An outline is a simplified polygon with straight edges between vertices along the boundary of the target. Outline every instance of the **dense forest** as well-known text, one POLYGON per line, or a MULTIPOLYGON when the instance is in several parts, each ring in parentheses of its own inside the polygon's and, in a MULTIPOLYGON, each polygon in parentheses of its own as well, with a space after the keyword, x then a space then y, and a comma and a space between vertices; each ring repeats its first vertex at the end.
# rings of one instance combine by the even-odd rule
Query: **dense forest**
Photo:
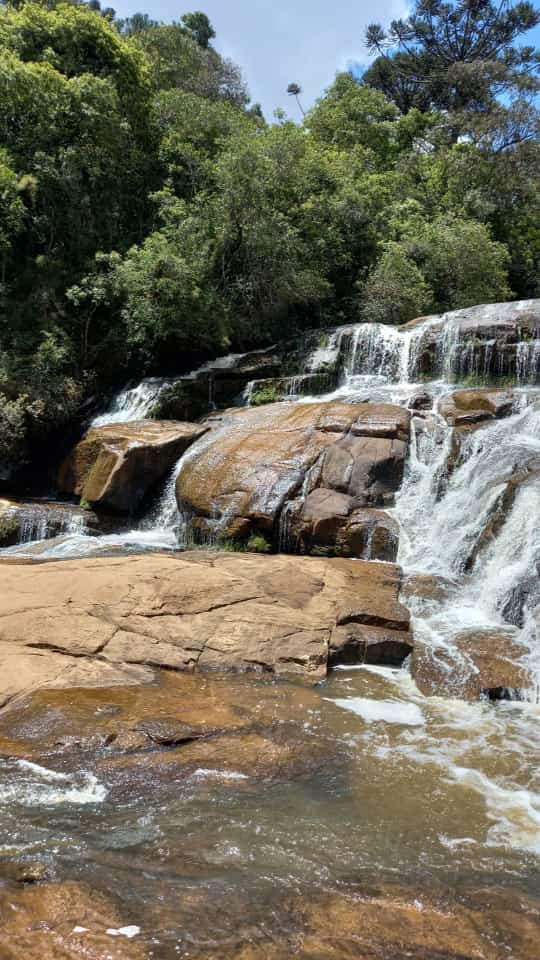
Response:
POLYGON ((135 376, 165 368, 183 370, 200 357, 270 342, 300 329, 361 320, 400 323, 420 314, 482 302, 540 295, 540 229, 539 56, 525 36, 540 20, 540 13, 529 3, 493 5, 489 0, 418 0, 409 20, 370 26, 364 39, 376 59, 360 79, 341 73, 299 124, 278 111, 271 123, 251 101, 239 68, 213 49, 214 29, 203 12, 188 13, 172 24, 157 23, 142 13, 122 21, 98 3, 17 2, 0 6, 0 461, 21 462, 34 441, 68 423, 89 397, 135 376))

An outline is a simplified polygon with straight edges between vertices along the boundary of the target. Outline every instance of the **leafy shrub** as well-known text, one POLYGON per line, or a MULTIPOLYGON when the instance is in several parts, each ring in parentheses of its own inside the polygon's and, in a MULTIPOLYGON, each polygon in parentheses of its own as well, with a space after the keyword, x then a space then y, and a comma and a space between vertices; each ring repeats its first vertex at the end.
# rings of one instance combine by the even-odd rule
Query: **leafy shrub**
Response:
POLYGON ((276 385, 267 385, 269 386, 261 387, 253 392, 250 399, 251 406, 255 407, 261 405, 277 402, 282 399, 282 395, 276 385))
POLYGON ((263 554, 270 552, 270 545, 264 536, 259 534, 252 534, 247 541, 246 547, 247 551, 263 554))

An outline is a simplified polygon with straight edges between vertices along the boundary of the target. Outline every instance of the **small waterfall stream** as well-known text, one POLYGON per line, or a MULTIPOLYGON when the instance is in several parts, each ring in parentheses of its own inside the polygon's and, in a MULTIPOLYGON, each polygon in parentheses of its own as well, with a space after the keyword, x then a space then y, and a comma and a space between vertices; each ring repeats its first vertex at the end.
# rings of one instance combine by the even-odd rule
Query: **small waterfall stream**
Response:
POLYGON ((107 411, 95 417, 92 422, 91 426, 96 427, 113 423, 134 421, 147 417, 161 394, 173 381, 169 379, 157 378, 146 378, 134 387, 127 387, 115 395, 107 411))
MULTIPOLYGON (((405 331, 365 324, 340 329, 309 359, 308 365, 340 364, 341 384, 325 396, 301 397, 299 404, 329 400, 394 402, 409 407, 412 415, 412 438, 404 483, 392 511, 400 526, 399 562, 407 579, 433 580, 433 592, 406 595, 417 643, 429 649, 439 669, 446 670, 445 695, 424 695, 408 669, 359 665, 335 670, 326 684, 311 693, 302 735, 334 737, 333 755, 349 757, 346 778, 318 778, 307 819, 303 779, 299 778, 296 816, 291 818, 292 783, 271 792, 271 821, 263 850, 282 851, 285 876, 316 874, 327 882, 329 858, 335 853, 337 874, 367 863, 405 873, 425 870, 427 876, 475 871, 480 879, 499 873, 537 883, 540 842, 539 740, 540 640, 538 633, 538 596, 524 588, 540 568, 540 393, 533 388, 540 374, 538 341, 530 336, 510 345, 502 365, 505 386, 511 381, 514 406, 506 416, 462 433, 458 452, 443 408, 451 392, 493 375, 498 346, 491 336, 480 343, 468 344, 455 317, 447 323, 433 317, 405 331), (493 704, 486 699, 468 703, 462 697, 465 682, 477 668, 457 641, 466 631, 500 634, 524 649, 520 662, 537 680, 521 697, 493 704), (314 866, 309 859, 320 850, 322 862, 314 866), (276 795, 280 804, 278 822, 273 819, 276 795), (428 350, 432 374, 423 372, 428 350), (360 806, 363 820, 356 826, 360 806)), ((189 543, 189 515, 177 509, 175 490, 178 475, 212 438, 206 433, 180 459, 155 500, 131 530, 93 537, 88 531, 5 550, 5 554, 62 558, 114 552, 175 549, 189 543)), ((246 833, 246 791, 237 810, 229 795, 223 800, 207 862, 222 850, 224 813, 231 823, 238 813, 238 826, 226 847, 247 864, 259 856, 263 875, 274 877, 277 867, 262 857, 260 837, 246 833)), ((124 419, 141 416, 141 404, 150 402, 150 389, 141 385, 116 404, 124 419)), ((213 823, 217 810, 212 792, 206 818, 200 817, 199 796, 193 822, 213 823)), ((290 514, 287 504, 281 512, 280 543, 288 542, 290 514)), ((178 842, 178 790, 175 784, 171 842, 178 842)), ((248 819, 260 829, 262 802, 255 800, 248 819)), ((157 820, 166 833, 169 808, 160 802, 157 820)), ((264 684, 264 691, 279 689, 286 701, 297 695, 293 689, 264 684)))

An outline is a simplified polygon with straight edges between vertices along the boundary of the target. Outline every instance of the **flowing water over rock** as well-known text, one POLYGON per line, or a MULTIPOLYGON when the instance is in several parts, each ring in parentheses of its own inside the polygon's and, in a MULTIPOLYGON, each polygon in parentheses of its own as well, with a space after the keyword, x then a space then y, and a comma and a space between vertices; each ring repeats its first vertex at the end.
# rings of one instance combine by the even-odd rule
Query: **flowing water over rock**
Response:
MULTIPOLYGON (((85 691, 42 691, 29 710, 13 707, 0 721, 0 787, 10 803, 2 814, 3 856, 43 860, 60 881, 85 880, 120 904, 120 924, 139 929, 134 938, 154 960, 182 957, 281 960, 288 957, 452 958, 463 960, 532 960, 537 956, 539 932, 537 895, 540 888, 540 635, 540 450, 539 337, 530 302, 430 318, 403 330, 364 324, 341 328, 312 354, 304 374, 339 365, 341 383, 329 395, 301 397, 300 404, 339 399, 400 404, 411 412, 411 438, 403 485, 388 513, 399 526, 398 561, 404 569, 403 600, 411 610, 416 646, 404 668, 363 665, 336 668, 325 683, 310 690, 285 684, 164 675, 156 686, 85 691), (178 733, 163 733, 157 722, 211 725, 210 738, 180 746, 178 733), (380 891, 386 941, 364 913, 366 891, 380 891), (461 388, 497 383, 490 400, 461 388), (432 942, 415 925, 427 919, 439 938, 432 942), (528 939, 518 925, 526 914, 533 932, 528 939), (406 923, 400 919, 403 902, 409 903, 406 923), (353 914, 363 918, 361 931, 354 926, 353 914), (447 942, 443 927, 448 920, 452 931, 447 942)), ((154 501, 126 534, 72 537, 23 548, 47 558, 142 549, 174 549, 189 538, 190 514, 178 512, 175 493, 177 479, 213 442, 209 432, 187 450, 154 501)), ((289 544, 292 512, 286 503, 280 514, 282 546, 289 544)), ((21 556, 20 545, 2 553, 21 556)))
POLYGON ((134 387, 128 387, 116 394, 106 412, 96 416, 92 421, 92 426, 101 426, 113 423, 126 422, 140 420, 148 416, 160 395, 174 381, 163 378, 147 378, 134 387))

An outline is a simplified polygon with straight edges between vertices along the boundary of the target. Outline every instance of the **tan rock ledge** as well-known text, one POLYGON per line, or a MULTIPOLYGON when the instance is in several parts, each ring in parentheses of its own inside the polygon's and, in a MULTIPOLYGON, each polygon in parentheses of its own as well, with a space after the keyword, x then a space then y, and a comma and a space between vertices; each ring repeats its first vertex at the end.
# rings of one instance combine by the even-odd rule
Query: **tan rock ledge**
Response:
POLYGON ((329 661, 400 663, 412 650, 408 611, 398 600, 402 572, 393 564, 353 560, 194 551, 178 555, 149 555, 38 563, 0 563, 0 655, 4 667, 0 675, 0 702, 4 703, 19 694, 44 686, 94 686, 146 682, 152 677, 151 667, 187 671, 254 671, 318 682, 326 676, 329 661))

